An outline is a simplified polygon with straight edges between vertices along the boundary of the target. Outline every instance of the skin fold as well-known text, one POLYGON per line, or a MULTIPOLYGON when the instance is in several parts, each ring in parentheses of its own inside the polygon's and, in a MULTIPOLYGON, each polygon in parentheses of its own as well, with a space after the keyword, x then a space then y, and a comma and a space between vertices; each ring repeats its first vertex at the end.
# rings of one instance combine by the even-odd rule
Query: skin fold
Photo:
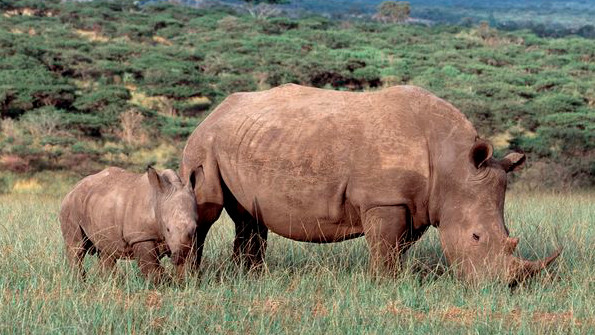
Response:
POLYGON ((194 172, 205 178, 194 189, 198 203, 199 217, 196 239, 196 266, 200 261, 204 239, 209 229, 224 207, 235 223, 234 255, 249 266, 259 266, 263 261, 268 231, 299 241, 327 243, 365 236, 371 252, 372 271, 395 272, 400 257, 431 225, 438 228, 444 253, 461 277, 470 280, 502 278, 510 282, 523 279, 543 268, 558 255, 535 263, 511 256, 519 240, 510 238, 502 217, 507 173, 519 169, 525 161, 524 154, 512 153, 501 160, 493 159, 491 145, 480 137, 465 116, 449 103, 420 88, 412 86, 397 86, 374 92, 359 93, 333 91, 288 84, 267 91, 231 94, 193 131, 184 150, 180 174, 184 179, 194 172))

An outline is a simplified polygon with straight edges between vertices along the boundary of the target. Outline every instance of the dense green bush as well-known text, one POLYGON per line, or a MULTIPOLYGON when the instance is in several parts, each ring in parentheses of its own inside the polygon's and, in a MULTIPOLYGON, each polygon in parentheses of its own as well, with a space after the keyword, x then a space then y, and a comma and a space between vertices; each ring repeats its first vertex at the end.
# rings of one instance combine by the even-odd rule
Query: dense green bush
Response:
POLYGON ((257 19, 228 9, 197 9, 161 3, 140 6, 132 1, 41 2, 2 0, 0 10, 30 7, 36 9, 35 16, 8 15, 0 20, 0 118, 14 121, 0 135, 1 153, 31 157, 30 164, 40 163, 43 168, 77 168, 68 157, 90 157, 104 163, 125 165, 134 163, 132 150, 122 143, 123 129, 128 126, 141 131, 134 150, 154 150, 158 143, 166 142, 179 151, 185 140, 208 111, 233 92, 260 90, 290 82, 313 86, 349 90, 375 89, 398 84, 419 85, 450 101, 470 119, 483 137, 505 139, 498 142, 498 153, 513 149, 527 151, 530 163, 540 161, 562 167, 568 177, 588 186, 595 184, 593 171, 595 108, 595 41, 583 38, 545 39, 527 31, 505 33, 485 24, 477 28, 472 20, 464 27, 397 25, 366 21, 338 21, 312 15, 299 19, 283 18, 257 19), (142 112, 141 124, 125 125, 120 115, 131 110, 142 112))
POLYGON ((127 102, 130 98, 130 94, 126 87, 110 85, 103 85, 95 89, 90 90, 78 98, 74 104, 74 106, 80 111, 88 113, 94 113, 101 112, 111 107, 124 110, 126 107, 127 102))

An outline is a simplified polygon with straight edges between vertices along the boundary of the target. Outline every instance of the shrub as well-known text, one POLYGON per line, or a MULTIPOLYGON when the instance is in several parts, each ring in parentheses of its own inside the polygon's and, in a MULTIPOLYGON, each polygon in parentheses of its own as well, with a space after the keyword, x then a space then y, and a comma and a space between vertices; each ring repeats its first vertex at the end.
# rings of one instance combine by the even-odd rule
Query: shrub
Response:
POLYGON ((117 119, 113 116, 109 115, 75 113, 69 112, 63 114, 63 123, 71 129, 79 132, 86 136, 101 137, 102 129, 106 129, 110 126, 114 124, 117 119))
POLYGON ((62 124, 62 113, 54 108, 52 107, 46 107, 26 112, 20 119, 21 125, 32 135, 37 138, 44 136, 52 136, 62 124))
POLYGON ((12 188, 12 181, 9 177, 4 175, 0 175, 0 194, 6 194, 11 192, 12 188))
POLYGON ((298 28, 298 22, 287 18, 273 18, 265 20, 261 22, 262 31, 266 34, 281 34, 289 30, 296 29, 298 28))
POLYGON ((145 117, 140 113, 134 110, 128 110, 120 115, 120 125, 121 129, 120 134, 120 138, 125 142, 130 145, 142 144, 147 141, 147 136, 142 127, 142 123, 145 117))
POLYGON ((188 137, 194 130, 199 122, 197 119, 190 118, 168 117, 164 117, 161 122, 162 124, 160 130, 161 134, 174 139, 179 139, 188 137))
POLYGON ((88 113, 94 113, 102 110, 111 105, 118 109, 125 109, 127 105, 127 101, 131 98, 129 90, 123 86, 107 85, 92 90, 81 96, 75 101, 74 106, 79 110, 88 113))
POLYGON ((94 155, 98 154, 98 151, 88 144, 84 142, 77 142, 70 147, 70 149, 72 153, 85 154, 94 155))
POLYGON ((540 111, 541 115, 544 115, 558 113, 573 112, 583 105, 584 105, 584 101, 580 98, 561 93, 553 93, 540 96, 535 99, 534 103, 535 108, 540 111))

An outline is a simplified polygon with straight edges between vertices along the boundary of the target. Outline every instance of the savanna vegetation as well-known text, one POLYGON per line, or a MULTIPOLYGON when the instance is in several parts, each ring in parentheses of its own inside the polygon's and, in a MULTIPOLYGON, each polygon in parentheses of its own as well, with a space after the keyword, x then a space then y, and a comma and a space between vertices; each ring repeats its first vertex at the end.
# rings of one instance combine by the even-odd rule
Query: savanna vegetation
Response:
POLYGON ((539 37, 528 31, 504 32, 491 27, 487 22, 469 27, 453 26, 423 26, 362 21, 332 20, 312 15, 294 19, 283 17, 259 18, 227 7, 199 9, 157 2, 141 6, 130 1, 61 2, 57 1, 0 1, 0 103, 1 125, 0 140, 1 190, 12 190, 19 176, 44 171, 74 171, 78 177, 109 165, 138 168, 157 162, 160 167, 177 167, 181 149, 187 136, 208 112, 230 93, 265 89, 290 82, 342 90, 373 90, 392 85, 405 84, 419 85, 450 101, 465 113, 483 136, 491 139, 499 153, 511 150, 525 150, 529 155, 529 164, 521 179, 527 187, 589 187, 595 184, 595 89, 595 40, 573 37, 556 39, 539 37))
MULTIPOLYGON (((594 244, 595 200, 593 193, 524 193, 518 191, 537 188, 589 188, 595 185, 595 40, 581 37, 545 38, 528 29, 504 33, 489 17, 463 21, 465 26, 422 26, 403 23, 403 18, 381 22, 365 18, 337 20, 306 13, 296 18, 262 15, 228 7, 193 8, 151 1, 95 1, 89 2, 0 0, 0 194, 0 213, 0 333, 423 333, 592 333, 595 328, 594 244), (96 257, 86 257, 85 266, 91 273, 85 282, 77 280, 66 266, 57 216, 61 199, 78 178, 111 164, 139 171, 148 164, 176 168, 186 137, 207 114, 231 92, 265 89, 289 82, 341 90, 374 90, 396 84, 420 85, 455 104, 468 116, 483 137, 491 139, 499 156, 510 150, 524 150, 530 158, 506 203, 505 216, 511 235, 522 238, 517 253, 528 259, 539 259, 561 244, 565 251, 550 269, 514 289, 495 283, 472 286, 458 280, 443 259, 436 230, 432 228, 407 254, 402 273, 395 278, 375 278, 368 273, 368 252, 364 239, 326 245, 300 243, 270 235, 266 266, 262 273, 243 273, 231 261, 233 225, 225 214, 209 233, 201 272, 183 282, 155 287, 142 279, 135 262, 119 261, 117 272, 108 276, 95 272, 96 257)), ((411 0, 410 16, 416 16, 420 8, 411 0)), ((314 1, 302 0, 286 6, 307 5, 314 1)), ((318 1, 318 6, 335 4, 341 1, 318 1)))
MULTIPOLYGON (((374 280, 367 270, 368 252, 364 239, 324 245, 294 242, 275 235, 269 237, 266 268, 262 274, 247 274, 239 270, 231 260, 233 224, 226 215, 215 224, 207 239, 201 275, 191 275, 181 284, 156 287, 143 280, 135 262, 119 261, 116 274, 109 276, 99 274, 96 257, 87 257, 85 266, 90 272, 86 282, 78 281, 61 257, 63 245, 57 219, 60 197, 66 191, 66 187, 39 195, 0 195, 0 333, 218 333, 360 334, 433 333, 464 334, 524 333, 589 334, 595 329, 594 248, 595 198, 593 194, 549 195, 511 194, 507 200, 506 217, 512 235, 521 237, 518 253, 524 257, 536 259, 550 252, 559 244, 567 247, 552 267, 527 283, 512 290, 501 284, 468 285, 457 279, 442 259, 437 230, 433 228, 407 253, 406 265, 399 277, 374 280)), ((171 262, 164 260, 168 270, 173 273, 171 262)))

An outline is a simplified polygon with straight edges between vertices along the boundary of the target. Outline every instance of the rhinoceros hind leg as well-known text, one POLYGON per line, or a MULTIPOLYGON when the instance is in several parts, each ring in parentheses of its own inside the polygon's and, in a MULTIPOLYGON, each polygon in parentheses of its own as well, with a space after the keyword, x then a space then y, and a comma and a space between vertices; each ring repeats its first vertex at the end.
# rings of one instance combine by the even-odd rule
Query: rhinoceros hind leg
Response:
POLYGON ((154 282, 157 283, 161 282, 162 278, 163 269, 160 264, 159 259, 158 246, 155 242, 151 241, 144 242, 140 242, 136 243, 132 246, 134 255, 138 262, 138 264, 142 274, 154 282))
POLYGON ((83 261, 86 254, 93 246, 92 242, 87 238, 80 226, 73 224, 68 230, 63 223, 63 234, 66 248, 66 257, 68 262, 72 269, 76 271, 79 276, 84 279, 86 274, 83 265, 83 261))
POLYGON ((406 230, 407 214, 407 209, 403 206, 384 206, 372 208, 366 211, 362 219, 364 228, 364 232, 370 251, 370 269, 373 275, 377 275, 381 273, 387 273, 393 275, 397 273, 399 266, 399 257, 401 252, 399 242, 402 238, 406 230))
POLYGON ((75 270, 80 277, 84 279, 85 277, 85 271, 83 267, 83 261, 86 251, 80 246, 66 246, 66 255, 68 262, 73 270, 75 270))

